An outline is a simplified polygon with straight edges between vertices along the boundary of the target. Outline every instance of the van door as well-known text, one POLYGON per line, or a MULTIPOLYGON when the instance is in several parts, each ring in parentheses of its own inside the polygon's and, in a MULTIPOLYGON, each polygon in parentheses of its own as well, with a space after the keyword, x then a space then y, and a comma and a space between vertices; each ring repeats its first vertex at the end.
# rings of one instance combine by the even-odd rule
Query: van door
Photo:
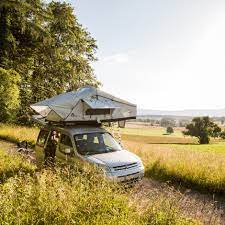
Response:
POLYGON ((69 135, 65 134, 62 133, 60 139, 57 150, 56 151, 56 161, 61 162, 74 162, 75 158, 76 158, 71 139, 69 135))
POLYGON ((50 134, 50 131, 49 130, 41 129, 39 133, 35 147, 35 151, 36 155, 37 164, 43 164, 44 160, 44 154, 45 156, 44 149, 45 145, 50 134))

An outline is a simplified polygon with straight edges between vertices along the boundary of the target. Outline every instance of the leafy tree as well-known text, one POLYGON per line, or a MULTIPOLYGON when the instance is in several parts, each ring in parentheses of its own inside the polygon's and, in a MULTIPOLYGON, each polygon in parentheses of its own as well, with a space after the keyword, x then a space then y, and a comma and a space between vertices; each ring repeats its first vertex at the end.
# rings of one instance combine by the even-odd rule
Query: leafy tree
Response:
POLYGON ((20 104, 19 95, 19 87, 20 77, 18 73, 13 70, 6 70, 0 67, 0 117, 0 122, 4 122, 8 121, 13 120, 16 115, 18 109, 20 104))
POLYGON ((7 69, 12 68, 16 68, 19 66, 18 70, 20 70, 25 66, 26 60, 35 54, 33 50, 36 48, 38 42, 43 41, 41 37, 45 32, 41 24, 44 20, 43 19, 45 14, 43 4, 38 0, 1 0, 0 5, 0 66, 7 69))
POLYGON ((29 105, 33 103, 66 91, 75 90, 84 85, 89 85, 98 86, 99 84, 95 77, 90 63, 95 60, 96 42, 91 36, 89 32, 85 29, 78 22, 73 9, 70 5, 66 3, 54 2, 44 3, 44 0, 0 0, 0 66, 7 70, 12 69, 19 73, 21 77, 20 90, 20 96, 21 102, 20 111, 20 115, 29 115, 30 112, 29 105))
POLYGON ((223 139, 225 139, 225 130, 223 130, 222 132, 221 130, 220 137, 223 139))
POLYGON ((169 126, 170 127, 167 127, 166 131, 169 135, 170 134, 174 133, 173 127, 169 126))
POLYGON ((222 130, 218 125, 214 123, 214 124, 211 131, 212 132, 211 135, 213 138, 217 138, 220 137, 221 132, 222 130))
POLYGON ((73 13, 73 8, 69 5, 65 3, 51 2, 47 7, 48 13, 52 16, 46 28, 50 35, 46 43, 43 43, 37 51, 37 58, 34 71, 31 78, 33 82, 32 88, 32 92, 37 93, 33 101, 38 101, 56 94, 76 89, 87 84, 95 86, 99 85, 94 75, 89 62, 95 60, 94 53, 97 47, 95 41, 85 29, 78 23, 76 18, 73 13))
POLYGON ((188 135, 196 137, 199 139, 199 143, 202 144, 208 144, 210 140, 210 135, 211 137, 218 133, 219 128, 218 127, 215 123, 211 121, 209 117, 195 117, 197 118, 193 118, 191 123, 186 126, 186 131, 183 131, 184 135, 188 135))

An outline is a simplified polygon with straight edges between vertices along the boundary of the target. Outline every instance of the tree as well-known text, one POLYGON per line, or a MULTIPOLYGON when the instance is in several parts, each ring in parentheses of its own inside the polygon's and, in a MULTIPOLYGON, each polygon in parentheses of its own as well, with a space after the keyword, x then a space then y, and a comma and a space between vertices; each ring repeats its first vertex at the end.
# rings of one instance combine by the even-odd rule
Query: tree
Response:
POLYGON ((47 5, 47 10, 51 17, 46 26, 46 30, 49 34, 49 37, 46 42, 41 45, 37 50, 37 60, 35 60, 35 69, 32 74, 31 78, 32 82, 32 92, 38 93, 32 100, 34 102, 41 100, 66 91, 76 90, 78 88, 85 85, 89 85, 98 86, 98 83, 93 73, 90 63, 91 61, 95 60, 94 54, 97 47, 94 40, 90 35, 78 22, 73 12, 73 9, 68 3, 52 2, 47 5))
POLYGON ((202 144, 208 144, 210 140, 210 135, 211 137, 216 134, 217 134, 219 129, 217 125, 213 122, 211 121, 209 117, 195 117, 197 118, 193 118, 191 123, 186 126, 186 131, 183 131, 184 135, 188 135, 196 137, 199 139, 199 143, 202 144))
POLYGON ((187 124, 191 122, 190 121, 185 119, 181 119, 180 121, 179 119, 179 127, 186 127, 187 124))
POLYGON ((223 130, 222 132, 221 130, 220 137, 223 139, 225 139, 225 130, 223 130))
POLYGON ((167 118, 162 118, 160 124, 163 128, 164 127, 172 126, 172 127, 176 125, 175 121, 173 119, 167 118))
POLYGON ((216 124, 214 122, 214 124, 211 131, 211 135, 213 138, 217 138, 220 137, 222 129, 216 124))
POLYGON ((41 24, 43 23, 45 15, 45 11, 44 6, 39 0, 1 0, 0 5, 0 66, 6 69, 12 68, 20 70, 23 68, 16 68, 19 67, 24 66, 25 60, 29 59, 34 53, 33 51, 36 47, 39 42, 43 40, 44 28, 41 24))
POLYGON ((169 126, 170 127, 167 127, 166 131, 169 135, 170 134, 174 133, 173 127, 169 126))
POLYGON ((0 117, 0 122, 4 122, 8 121, 13 120, 16 115, 18 109, 20 104, 19 95, 19 87, 20 77, 18 73, 13 70, 6 70, 0 67, 0 117))
POLYGON ((94 74, 90 63, 95 60, 95 53, 97 48, 95 40, 91 37, 90 33, 79 24, 74 14, 74 10, 68 3, 52 2, 41 0, 0 0, 0 66, 6 70, 12 69, 20 74, 21 78, 20 87, 20 97, 21 101, 19 115, 28 115, 30 112, 29 105, 33 103, 67 91, 75 90, 84 85, 89 85, 98 86, 99 84, 94 74))

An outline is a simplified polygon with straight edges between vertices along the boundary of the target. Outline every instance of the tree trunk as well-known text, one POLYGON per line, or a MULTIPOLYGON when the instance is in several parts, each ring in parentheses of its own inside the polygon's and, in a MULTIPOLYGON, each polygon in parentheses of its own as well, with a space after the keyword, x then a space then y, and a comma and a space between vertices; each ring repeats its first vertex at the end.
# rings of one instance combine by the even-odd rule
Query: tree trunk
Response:
POLYGON ((202 136, 200 137, 199 138, 199 144, 209 144, 209 142, 210 140, 208 136, 202 136))

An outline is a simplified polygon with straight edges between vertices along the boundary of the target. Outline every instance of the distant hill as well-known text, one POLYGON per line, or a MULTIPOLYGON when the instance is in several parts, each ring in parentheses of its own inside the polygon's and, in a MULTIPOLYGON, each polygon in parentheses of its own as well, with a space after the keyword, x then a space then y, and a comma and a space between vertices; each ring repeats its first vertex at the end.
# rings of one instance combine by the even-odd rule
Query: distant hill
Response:
POLYGON ((218 117, 225 117, 225 109, 203 109, 199 110, 191 109, 186 110, 170 111, 157 110, 145 109, 138 109, 138 113, 137 111, 138 116, 145 116, 149 115, 154 116, 154 115, 161 116, 172 116, 189 117, 203 116, 218 117))

